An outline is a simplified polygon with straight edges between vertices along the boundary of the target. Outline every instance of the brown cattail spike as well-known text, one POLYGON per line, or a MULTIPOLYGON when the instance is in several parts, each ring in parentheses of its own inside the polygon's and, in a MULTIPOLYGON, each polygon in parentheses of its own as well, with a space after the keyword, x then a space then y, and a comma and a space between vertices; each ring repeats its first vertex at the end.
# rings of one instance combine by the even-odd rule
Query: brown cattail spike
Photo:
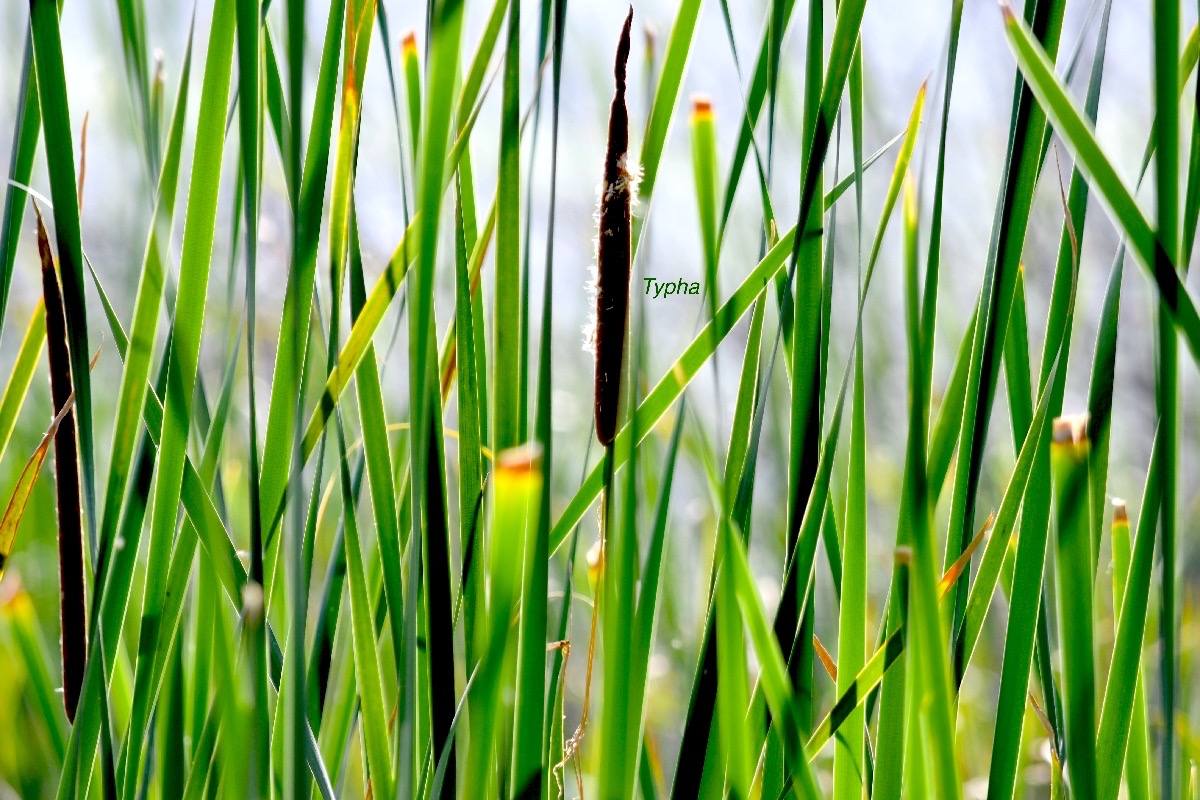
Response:
MULTIPOLYGON (((73 413, 69 410, 62 418, 55 436, 55 452, 58 529, 64 706, 69 720, 73 722, 82 686, 87 650, 86 616, 80 497, 76 436, 73 413)), ((73 390, 64 308, 52 253, 40 212, 35 202, 39 253, 41 258, 52 397, 56 415, 72 401, 73 390)))
POLYGON ((628 307, 631 253, 631 207, 635 181, 627 165, 628 137, 628 114, 625 97, 626 70, 630 49, 630 35, 633 13, 631 5, 623 27, 617 50, 614 69, 615 93, 610 109, 609 130, 599 216, 596 289, 595 368, 594 407, 597 437, 602 445, 610 446, 616 431, 628 307))

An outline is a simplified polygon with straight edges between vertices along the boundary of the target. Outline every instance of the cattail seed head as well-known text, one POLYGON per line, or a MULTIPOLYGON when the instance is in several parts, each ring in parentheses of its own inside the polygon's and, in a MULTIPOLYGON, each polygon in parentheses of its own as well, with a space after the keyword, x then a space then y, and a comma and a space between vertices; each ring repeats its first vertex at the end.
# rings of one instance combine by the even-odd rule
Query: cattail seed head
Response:
POLYGON ((631 214, 638 174, 628 163, 628 114, 625 97, 626 70, 630 49, 630 35, 633 11, 631 5, 622 30, 614 65, 615 93, 611 106, 603 182, 600 195, 595 273, 595 320, 590 339, 595 358, 594 408, 597 438, 605 446, 611 444, 616 431, 627 317, 631 258, 631 214))

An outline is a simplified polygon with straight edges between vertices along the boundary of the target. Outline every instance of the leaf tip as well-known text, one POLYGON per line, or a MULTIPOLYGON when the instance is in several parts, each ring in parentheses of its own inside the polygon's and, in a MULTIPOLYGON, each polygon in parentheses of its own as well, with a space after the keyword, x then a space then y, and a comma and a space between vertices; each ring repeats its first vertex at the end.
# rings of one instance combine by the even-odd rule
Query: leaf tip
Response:
POLYGON ((1082 445, 1088 443, 1088 424, 1089 418, 1087 413, 1068 415, 1056 418, 1053 423, 1053 443, 1061 445, 1082 445))
POLYGON ((1129 522, 1127 504, 1125 500, 1115 496, 1112 500, 1113 510, 1113 525, 1124 525, 1128 526, 1129 522))

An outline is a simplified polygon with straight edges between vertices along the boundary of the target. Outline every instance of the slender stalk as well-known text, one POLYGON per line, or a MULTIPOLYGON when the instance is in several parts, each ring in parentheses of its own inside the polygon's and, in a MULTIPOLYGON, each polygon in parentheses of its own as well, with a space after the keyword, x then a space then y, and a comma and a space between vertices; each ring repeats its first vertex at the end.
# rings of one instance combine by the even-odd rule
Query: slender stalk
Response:
POLYGON ((1055 507, 1055 562, 1059 635, 1062 639, 1061 676, 1065 706, 1067 757, 1065 767, 1072 795, 1082 797, 1096 797, 1096 775, 1097 769, 1093 614, 1091 570, 1092 566, 1090 512, 1086 466, 1089 448, 1086 417, 1063 417, 1055 420, 1051 446, 1055 507))

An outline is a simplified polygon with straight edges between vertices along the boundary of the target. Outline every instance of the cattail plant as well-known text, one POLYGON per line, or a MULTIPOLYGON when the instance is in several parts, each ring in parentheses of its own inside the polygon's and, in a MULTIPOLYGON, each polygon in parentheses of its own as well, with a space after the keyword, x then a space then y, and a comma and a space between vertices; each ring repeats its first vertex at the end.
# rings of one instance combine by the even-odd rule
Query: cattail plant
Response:
MULTIPOLYGON (((631 212, 636 202, 637 171, 629 165, 629 118, 625 95, 627 66, 630 53, 633 8, 631 4, 622 27, 614 63, 615 93, 610 107, 609 128, 597 217, 596 256, 594 267, 595 314, 587 332, 587 345, 595 357, 594 400, 595 433, 604 450, 604 487, 600 503, 600 539, 594 552, 596 576, 587 655, 587 669, 583 707, 579 724, 564 746, 564 762, 577 756, 588 723, 596 634, 602 602, 615 604, 605 611, 610 622, 621 617, 625 598, 614 594, 609 588, 624 591, 613 571, 607 568, 609 535, 614 516, 614 446, 620 405, 628 315, 632 249, 631 212)), ((606 685, 606 693, 619 683, 613 674, 606 685)), ((619 659, 619 644, 613 642, 611 655, 619 659)), ((579 778, 578 760, 575 775, 579 778)))
POLYGON ((614 66, 615 92, 610 109, 609 130, 599 202, 595 274, 595 317, 590 339, 595 358, 594 408, 596 435, 602 445, 610 447, 616 433, 628 313, 631 263, 631 210, 635 203, 637 176, 628 163, 629 120, 625 94, 633 10, 631 5, 619 40, 614 66))
MULTIPOLYGON (((55 438, 55 453, 60 587, 61 645, 63 672, 63 701, 68 719, 73 721, 80 695, 87 655, 87 637, 81 511, 76 436, 72 411, 68 409, 60 422, 55 438)), ((52 251, 40 211, 35 203, 37 217, 38 247, 41 262, 52 395, 56 417, 71 403, 73 392, 65 313, 52 251)))

